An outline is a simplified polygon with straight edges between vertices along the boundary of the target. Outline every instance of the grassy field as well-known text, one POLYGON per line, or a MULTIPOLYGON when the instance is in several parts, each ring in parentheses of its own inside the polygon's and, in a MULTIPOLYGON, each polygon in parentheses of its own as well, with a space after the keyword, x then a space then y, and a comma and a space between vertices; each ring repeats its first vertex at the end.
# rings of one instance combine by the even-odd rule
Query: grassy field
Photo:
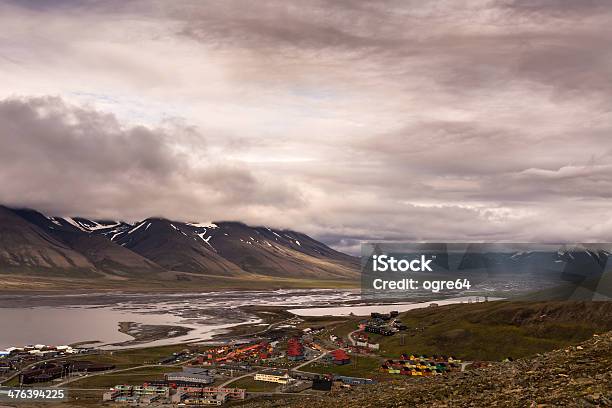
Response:
POLYGON ((381 355, 388 357, 397 357, 403 352, 429 355, 434 354, 454 355, 465 360, 501 360, 507 357, 518 358, 528 356, 562 347, 588 339, 595 333, 607 331, 612 327, 612 315, 610 302, 596 302, 592 304, 521 303, 511 302, 492 302, 488 303, 452 305, 434 308, 419 309, 404 313, 399 317, 409 328, 403 335, 404 346, 402 343, 402 333, 387 337, 370 334, 371 341, 381 343, 381 355))
POLYGON ((307 365, 301 369, 302 371, 324 374, 333 374, 351 376, 370 378, 379 378, 383 374, 378 371, 382 361, 376 357, 357 356, 353 355, 351 358, 351 363, 346 365, 339 365, 329 364, 317 361, 307 365))
POLYGON ((280 384, 261 381, 257 381, 252 377, 247 377, 236 381, 230 384, 230 387, 235 388, 240 388, 245 389, 249 392, 272 392, 278 388, 280 384))
MULTIPOLYGON (((451 355, 467 360, 501 360, 507 357, 518 358, 528 356, 562 347, 588 339, 594 334, 612 329, 612 302, 489 302, 487 303, 461 304, 412 310, 401 314, 399 319, 410 328, 407 331, 388 337, 368 333, 371 342, 381 344, 380 356, 396 359, 401 353, 434 354, 451 355)), ((358 322, 366 317, 352 317, 343 322, 321 321, 329 326, 329 332, 344 338, 357 327, 358 322)))
POLYGON ((342 322, 334 324, 330 330, 330 333, 334 334, 340 337, 346 337, 351 332, 357 329, 359 320, 366 320, 366 317, 357 318, 353 317, 347 318, 345 319, 349 319, 342 322))
POLYGON ((188 348, 186 345, 172 345, 168 346, 154 347, 136 349, 132 349, 110 352, 104 352, 103 354, 91 356, 81 356, 74 359, 76 360, 85 360, 111 364, 115 365, 118 368, 126 368, 134 366, 149 364, 155 364, 161 359, 188 348))
POLYGON ((38 274, 31 274, 10 273, 6 271, 0 271, 0 291, 18 292, 23 291, 51 291, 64 292, 74 290, 90 290, 98 292, 102 290, 122 290, 128 287, 133 291, 152 291, 161 292, 174 291, 215 290, 231 289, 242 290, 270 290, 295 288, 304 289, 332 288, 337 289, 353 289, 359 287, 359 280, 320 280, 289 278, 281 278, 259 275, 253 275, 248 278, 191 274, 188 280, 178 280, 163 276, 149 276, 145 278, 124 280, 103 279, 98 276, 85 276, 81 277, 67 276, 66 272, 60 270, 54 275, 48 275, 45 270, 38 274), (32 275, 36 275, 36 279, 32 279, 32 275))
POLYGON ((17 376, 15 377, 9 381, 1 385, 11 387, 19 386, 19 376, 17 376))
POLYGON ((142 385, 144 382, 156 380, 163 380, 165 373, 180 370, 180 368, 174 367, 147 367, 116 373, 102 374, 84 378, 73 382, 66 385, 67 388, 109 388, 115 385, 121 384, 130 385, 142 385))

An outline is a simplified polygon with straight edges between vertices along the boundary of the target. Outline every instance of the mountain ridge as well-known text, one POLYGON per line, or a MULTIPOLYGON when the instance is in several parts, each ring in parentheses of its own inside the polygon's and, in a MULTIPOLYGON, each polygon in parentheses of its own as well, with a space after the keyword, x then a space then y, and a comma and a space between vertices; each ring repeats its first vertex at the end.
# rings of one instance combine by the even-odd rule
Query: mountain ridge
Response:
POLYGON ((182 222, 159 217, 151 217, 131 224, 123 221, 107 220, 94 220, 82 217, 62 217, 48 216, 36 210, 0 206, 0 235, 4 236, 0 243, 0 274, 7 272, 40 275, 52 271, 74 276, 77 268, 94 277, 117 279, 146 279, 150 278, 188 280, 194 277, 204 278, 209 276, 248 280, 261 278, 310 280, 357 280, 359 268, 358 259, 337 251, 303 233, 260 226, 252 227, 242 222, 224 221, 212 223, 182 222), (55 253, 54 263, 44 260, 55 253))

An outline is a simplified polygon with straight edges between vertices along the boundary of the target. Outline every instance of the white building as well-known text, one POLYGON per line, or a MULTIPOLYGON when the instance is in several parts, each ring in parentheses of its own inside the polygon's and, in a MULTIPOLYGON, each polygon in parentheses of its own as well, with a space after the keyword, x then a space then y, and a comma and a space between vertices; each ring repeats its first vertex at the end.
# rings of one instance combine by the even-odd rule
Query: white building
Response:
POLYGON ((257 381, 274 382, 272 383, 286 384, 290 382, 291 378, 286 372, 274 371, 264 371, 256 374, 254 379, 257 381))

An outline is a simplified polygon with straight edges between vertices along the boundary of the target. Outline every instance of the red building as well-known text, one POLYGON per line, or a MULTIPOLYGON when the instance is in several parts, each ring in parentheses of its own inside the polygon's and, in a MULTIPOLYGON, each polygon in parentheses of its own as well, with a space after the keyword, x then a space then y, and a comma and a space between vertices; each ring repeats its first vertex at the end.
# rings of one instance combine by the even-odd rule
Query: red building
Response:
POLYGON ((332 358, 332 362, 337 365, 342 365, 349 364, 350 362, 350 357, 344 350, 340 349, 333 351, 330 354, 332 358))
POLYGON ((304 347, 298 338, 290 338, 287 344, 287 353, 288 359, 293 361, 300 360, 304 359, 304 347))

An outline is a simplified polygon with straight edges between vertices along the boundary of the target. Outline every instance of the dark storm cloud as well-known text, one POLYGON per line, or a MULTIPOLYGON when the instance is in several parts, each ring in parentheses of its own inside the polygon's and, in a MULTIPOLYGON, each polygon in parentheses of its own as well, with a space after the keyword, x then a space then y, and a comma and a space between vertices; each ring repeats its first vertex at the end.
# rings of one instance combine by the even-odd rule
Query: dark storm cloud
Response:
MULTIPOLYGON (((19 166, 28 163, 36 172, 43 166, 50 166, 50 170, 64 169, 61 173, 79 171, 85 167, 93 174, 98 174, 102 177, 124 174, 137 176, 170 176, 174 168, 173 163, 182 161, 168 149, 168 136, 162 132, 139 126, 123 130, 113 116, 76 108, 72 110, 59 99, 46 97, 26 100, 11 99, 0 102, 0 119, 3 125, 2 136, 2 162, 6 167, 19 166)), ((32 175, 25 174, 25 178, 30 179, 32 175)), ((61 176, 58 170, 56 175, 61 176)))
POLYGON ((28 206, 59 214, 109 215, 131 218, 166 214, 164 207, 170 204, 177 210, 186 212, 181 219, 201 215, 196 206, 208 206, 209 215, 219 214, 215 208, 246 201, 253 205, 273 206, 287 202, 297 203, 288 190, 261 182, 244 167, 215 162, 202 148, 201 135, 195 134, 192 129, 153 129, 142 126, 124 127, 111 115, 67 105, 59 97, 11 99, 0 101, 0 161, 2 168, 0 175, 0 201, 9 205, 28 206), (185 150, 196 149, 198 160, 207 162, 203 165, 192 162, 192 158, 185 150), (202 195, 193 195, 196 190, 202 195))

